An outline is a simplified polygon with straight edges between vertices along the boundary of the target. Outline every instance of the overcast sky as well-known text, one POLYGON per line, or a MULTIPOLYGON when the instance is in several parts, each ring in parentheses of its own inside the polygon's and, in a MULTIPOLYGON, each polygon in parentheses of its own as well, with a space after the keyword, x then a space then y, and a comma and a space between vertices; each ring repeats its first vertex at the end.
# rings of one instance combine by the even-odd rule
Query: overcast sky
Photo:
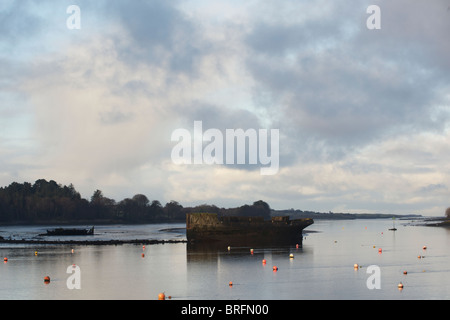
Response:
POLYGON ((0 159, 0 186, 43 178, 67 185, 71 183, 87 199, 98 189, 117 201, 141 193, 164 203, 174 199, 185 206, 207 203, 225 207, 241 206, 262 199, 275 209, 291 208, 316 211, 351 212, 415 213, 441 216, 450 203, 450 0, 366 0, 226 1, 200 0, 166 1, 83 0, 57 1, 2 0, 0 6, 0 159), (279 129, 280 169, 276 175, 262 176, 257 165, 175 165, 170 156, 176 143, 170 140, 172 132, 181 127, 193 132, 194 121, 202 121, 204 129, 279 129), (368 30, 366 23, 371 14, 365 11, 372 4, 381 7, 381 29, 368 30), (81 29, 68 29, 66 9, 73 4, 80 7, 81 29))

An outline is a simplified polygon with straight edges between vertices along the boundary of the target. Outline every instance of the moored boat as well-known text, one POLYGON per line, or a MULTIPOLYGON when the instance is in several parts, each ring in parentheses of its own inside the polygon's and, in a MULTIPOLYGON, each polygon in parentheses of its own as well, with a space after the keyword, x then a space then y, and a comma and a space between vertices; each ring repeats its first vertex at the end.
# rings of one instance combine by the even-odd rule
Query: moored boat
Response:
POLYGON ((58 228, 51 230, 47 230, 47 233, 43 235, 52 236, 76 236, 89 235, 93 235, 94 233, 94 227, 93 227, 89 229, 69 228, 58 228))

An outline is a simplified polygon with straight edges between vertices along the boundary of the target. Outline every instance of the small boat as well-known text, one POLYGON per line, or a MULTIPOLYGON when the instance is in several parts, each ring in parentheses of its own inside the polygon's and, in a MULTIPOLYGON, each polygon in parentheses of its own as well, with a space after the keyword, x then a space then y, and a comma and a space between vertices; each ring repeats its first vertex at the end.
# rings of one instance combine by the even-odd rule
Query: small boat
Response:
POLYGON ((393 219, 393 227, 388 230, 392 231, 396 231, 397 229, 395 227, 395 217, 391 218, 393 219))
POLYGON ((58 228, 51 230, 47 230, 47 233, 43 235, 52 236, 76 236, 89 235, 93 235, 94 233, 94 227, 93 227, 89 229, 66 228, 58 228))

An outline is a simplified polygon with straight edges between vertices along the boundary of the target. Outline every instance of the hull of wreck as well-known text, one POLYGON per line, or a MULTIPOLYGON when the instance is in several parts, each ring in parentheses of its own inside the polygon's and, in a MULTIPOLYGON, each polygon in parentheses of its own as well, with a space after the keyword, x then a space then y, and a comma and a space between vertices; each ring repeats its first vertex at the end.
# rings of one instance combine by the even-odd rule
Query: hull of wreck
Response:
POLYGON ((257 246, 290 245, 302 244, 302 230, 314 223, 313 219, 302 219, 290 220, 289 217, 273 217, 271 220, 267 221, 260 217, 220 217, 216 214, 188 214, 186 217, 186 235, 189 243, 223 243, 232 246, 244 246, 248 245, 257 246))

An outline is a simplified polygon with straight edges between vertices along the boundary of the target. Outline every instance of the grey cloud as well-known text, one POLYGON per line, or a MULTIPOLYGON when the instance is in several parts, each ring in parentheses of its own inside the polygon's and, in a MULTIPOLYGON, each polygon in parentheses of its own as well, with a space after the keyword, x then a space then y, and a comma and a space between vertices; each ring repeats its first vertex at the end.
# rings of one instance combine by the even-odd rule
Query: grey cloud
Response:
POLYGON ((11 3, 2 3, 3 7, 0 11, 0 27, 2 31, 0 34, 0 43, 8 42, 8 44, 13 45, 17 44, 18 41, 21 41, 23 36, 29 37, 30 39, 41 32, 43 28, 43 19, 34 14, 30 10, 32 3, 29 1, 8 1, 11 3))
POLYGON ((136 116, 132 113, 125 113, 119 110, 114 109, 107 112, 104 112, 100 114, 100 121, 102 124, 111 125, 118 124, 134 120, 132 119, 136 116))
POLYGON ((216 128, 220 130, 239 128, 245 129, 252 128, 257 129, 261 128, 260 122, 256 115, 247 110, 239 109, 235 109, 229 106, 208 104, 201 101, 191 101, 183 105, 174 107, 174 111, 184 115, 183 117, 191 126, 195 120, 203 121, 205 128, 216 128))
MULTIPOLYGON (((436 36, 426 38, 432 33, 430 29, 444 36, 448 29, 441 29, 448 23, 433 23, 433 16, 423 14, 424 4, 416 2, 395 5, 391 4, 382 4, 382 31, 368 31, 365 26, 365 5, 351 8, 348 2, 340 2, 334 7, 339 10, 322 21, 300 21, 295 24, 256 23, 247 39, 251 54, 247 60, 247 66, 257 84, 256 94, 272 96, 272 104, 279 109, 278 125, 290 132, 288 144, 293 153, 299 153, 305 158, 318 158, 311 155, 328 158, 338 158, 355 149, 388 136, 407 132, 436 131, 444 130, 450 114, 441 111, 440 117, 433 116, 436 106, 448 103, 438 92, 437 88, 445 88, 449 83, 449 71, 442 52, 446 45, 440 46, 436 36), (414 17, 420 20, 419 25, 426 29, 413 36, 408 33, 419 28, 414 17), (348 19, 356 19, 351 27, 348 19), (344 11, 340 5, 344 3, 344 11), (433 55, 438 61, 434 62, 433 55)), ((439 4, 434 3, 425 13, 439 12, 439 4)))
POLYGON ((443 191, 447 191, 448 189, 448 187, 446 185, 442 184, 432 184, 425 186, 420 189, 419 192, 420 193, 426 192, 426 193, 430 192, 443 191))
POLYGON ((116 38, 121 59, 131 64, 138 63, 145 63, 167 65, 174 73, 186 73, 192 76, 196 75, 196 63, 201 59, 208 49, 208 44, 204 43, 200 32, 193 21, 188 20, 181 11, 176 8, 176 2, 170 1, 144 1, 140 0, 132 1, 106 1, 107 15, 112 17, 122 25, 128 33, 129 38, 125 41, 116 38), (127 41, 131 40, 131 44, 127 41))

